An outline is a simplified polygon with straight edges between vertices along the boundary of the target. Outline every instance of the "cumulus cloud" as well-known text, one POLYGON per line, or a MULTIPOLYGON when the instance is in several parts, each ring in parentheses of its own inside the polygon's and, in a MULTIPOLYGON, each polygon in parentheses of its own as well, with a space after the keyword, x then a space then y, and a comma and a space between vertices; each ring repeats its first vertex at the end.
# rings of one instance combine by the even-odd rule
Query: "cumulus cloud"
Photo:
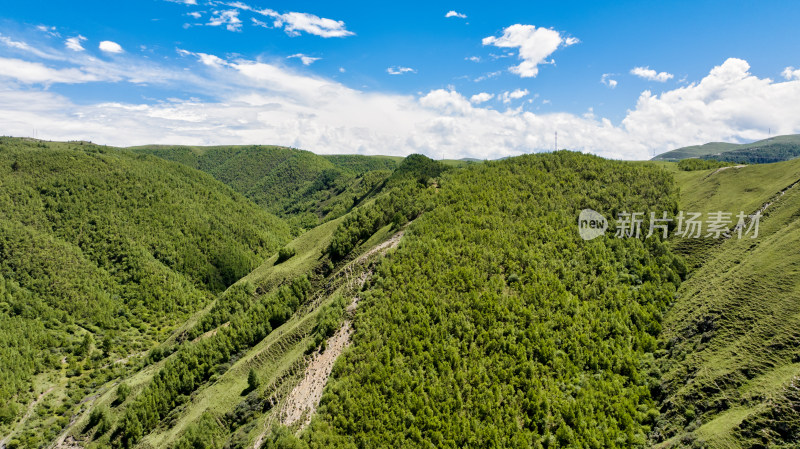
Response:
POLYGON ((522 98, 528 95, 529 91, 526 89, 516 89, 513 91, 507 91, 502 93, 500 97, 503 102, 507 104, 514 100, 522 98))
POLYGON ((481 104, 486 102, 494 98, 494 94, 492 94, 485 92, 481 92, 470 97, 470 102, 474 104, 481 104))
POLYGON ((301 53, 299 53, 288 56, 287 55, 287 59, 296 58, 300 59, 303 65, 307 66, 320 59, 322 58, 317 57, 312 57, 305 55, 301 53))
POLYGON ((475 62, 480 62, 481 60, 482 59, 478 56, 470 56, 472 57, 467 57, 464 59, 470 61, 475 62))
POLYGON ((353 35, 354 33, 346 29, 344 22, 326 18, 322 18, 312 14, 295 12, 291 12, 283 14, 274 14, 275 26, 279 27, 283 26, 286 32, 291 35, 299 35, 304 32, 326 38, 333 37, 344 37, 353 35))
POLYGON ((612 89, 613 89, 618 85, 618 81, 616 80, 611 78, 612 74, 603 74, 601 77, 601 83, 607 86, 612 89))
MULTIPOLYGON (((767 137, 768 127, 780 134, 800 133, 800 117, 795 113, 800 100, 800 80, 775 81, 751 75, 748 62, 732 58, 712 69, 702 80, 657 94, 644 90, 621 122, 615 123, 590 111, 582 115, 560 112, 539 114, 516 107, 501 111, 482 105, 483 93, 468 98, 452 88, 432 90, 415 96, 356 90, 331 79, 300 73, 285 66, 240 58, 228 59, 206 53, 178 50, 185 57, 173 67, 134 55, 105 61, 63 48, 39 50, 45 52, 61 50, 66 58, 45 63, 16 58, 0 58, 0 121, 6 134, 27 135, 35 124, 44 138, 60 140, 87 139, 113 145, 135 145, 156 142, 168 144, 276 144, 308 149, 320 153, 407 154, 414 151, 436 156, 443 152, 461 157, 495 158, 551 148, 553 130, 558 129, 561 146, 613 158, 640 159, 677 147, 711 141, 748 141, 767 137), (46 89, 56 83, 91 83, 100 81, 154 85, 169 87, 170 97, 136 102, 77 102, 46 89)), ((502 93, 521 99, 529 94, 523 89, 502 93)))
POLYGON ((79 36, 72 37, 65 40, 65 46, 69 49, 75 51, 83 51, 85 50, 81 43, 83 41, 87 40, 87 38, 81 35, 77 35, 79 36))
POLYGON ((223 10, 213 11, 212 16, 207 24, 210 26, 219 26, 224 25, 228 31, 241 31, 242 26, 242 22, 239 16, 239 10, 235 9, 231 9, 229 10, 223 10))
POLYGON ((387 73, 391 75, 401 75, 407 73, 416 73, 416 70, 412 68, 399 66, 393 66, 386 69, 387 73))
POLYGON ((451 10, 447 12, 445 16, 447 18, 455 17, 457 18, 466 19, 467 17, 465 14, 459 13, 453 10, 451 10))
POLYGON ((117 54, 124 52, 123 48, 117 43, 112 41, 101 41, 98 47, 101 51, 108 53, 117 54))
POLYGON ((579 39, 572 37, 565 37, 559 32, 552 29, 537 27, 530 25, 515 24, 504 29, 502 35, 498 37, 492 36, 487 37, 482 40, 484 46, 490 45, 501 48, 518 48, 518 58, 523 61, 518 65, 510 67, 510 71, 522 77, 537 77, 539 65, 554 62, 547 58, 558 49, 578 43, 579 39))
POLYGON ((652 81, 662 82, 666 82, 674 77, 674 75, 666 72, 658 72, 647 67, 635 67, 629 72, 632 74, 641 78, 652 81))
POLYGON ((264 28, 281 28, 291 36, 299 36, 302 32, 326 38, 335 37, 345 37, 354 35, 354 33, 348 30, 344 21, 321 17, 313 14, 300 12, 290 12, 282 13, 266 8, 260 9, 240 1, 233 2, 211 2, 211 6, 224 5, 233 9, 221 9, 212 11, 212 20, 207 24, 215 26, 224 25, 230 31, 240 31, 242 27, 242 22, 239 16, 242 11, 264 18, 268 18, 272 23, 271 25, 265 21, 254 17, 250 17, 252 25, 264 28))
POLYGON ((786 67, 782 73, 780 74, 787 80, 800 80, 800 69, 794 69, 796 68, 789 66, 791 67, 786 67))

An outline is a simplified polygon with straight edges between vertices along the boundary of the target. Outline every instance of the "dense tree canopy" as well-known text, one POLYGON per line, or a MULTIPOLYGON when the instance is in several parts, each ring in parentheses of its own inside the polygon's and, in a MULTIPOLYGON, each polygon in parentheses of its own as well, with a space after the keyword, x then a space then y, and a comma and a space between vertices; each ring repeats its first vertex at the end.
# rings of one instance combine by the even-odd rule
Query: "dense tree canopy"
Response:
POLYGON ((672 300, 684 266, 659 239, 614 239, 613 234, 590 241, 581 240, 576 229, 579 210, 590 207, 613 218, 619 211, 676 211, 677 193, 668 174, 655 169, 565 152, 482 164, 440 176, 423 206, 428 210, 411 225, 399 250, 382 264, 362 302, 353 349, 338 366, 312 427, 303 437, 303 445, 317 447, 627 447, 645 445, 647 431, 658 415, 650 390, 655 386, 652 358, 663 312, 672 300))
POLYGON ((150 156, 80 142, 54 143, 0 137, 0 330, 0 425, 17 418, 23 404, 31 400, 30 378, 37 373, 61 367, 63 358, 72 374, 80 374, 83 366, 109 363, 113 353, 122 358, 164 337, 160 333, 178 323, 212 297, 256 267, 290 239, 289 225, 259 208, 228 187, 201 172, 150 156))

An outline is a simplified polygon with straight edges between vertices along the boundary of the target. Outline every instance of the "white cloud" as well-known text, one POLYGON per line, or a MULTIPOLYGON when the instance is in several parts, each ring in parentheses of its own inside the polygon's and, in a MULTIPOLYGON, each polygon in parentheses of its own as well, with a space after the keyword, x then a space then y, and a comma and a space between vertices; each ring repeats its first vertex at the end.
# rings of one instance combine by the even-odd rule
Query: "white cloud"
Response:
POLYGON ((96 74, 89 73, 85 70, 78 68, 52 68, 40 63, 27 61, 18 59, 12 59, 0 57, 0 76, 10 78, 26 84, 44 84, 48 85, 58 83, 67 84, 84 83, 94 81, 101 81, 102 77, 96 74))
POLYGON ((394 66, 386 69, 387 73, 391 75, 401 75, 407 73, 416 73, 416 70, 412 68, 399 66, 394 66))
POLYGON ((49 35, 53 37, 60 37, 60 35, 57 31, 57 29, 55 26, 37 25, 36 29, 49 35))
POLYGON ((326 38, 333 37, 344 37, 354 35, 354 33, 346 29, 344 22, 326 18, 322 18, 312 14, 295 12, 291 12, 283 14, 271 14, 275 21, 275 27, 283 26, 286 32, 291 35, 299 35, 301 31, 326 38))
POLYGON ((292 58, 296 58, 300 59, 303 65, 307 66, 320 59, 322 58, 317 57, 312 57, 305 55, 301 53, 298 53, 293 55, 287 56, 287 59, 292 58))
POLYGON ((796 68, 789 66, 791 67, 786 67, 782 73, 780 74, 787 80, 800 80, 800 69, 794 69, 796 68))
POLYGON ((1 34, 0 35, 0 42, 11 48, 27 51, 31 51, 33 49, 28 44, 22 41, 17 41, 10 38, 1 34))
POLYGON ((257 26, 265 28, 271 28, 271 26, 265 22, 257 19, 253 17, 253 18, 250 19, 254 26, 257 26))
POLYGON ((615 75, 606 73, 601 76, 601 83, 609 87, 609 88, 613 89, 618 85, 618 81, 610 77, 615 75))
POLYGON ((470 61, 475 62, 480 62, 481 60, 482 59, 478 56, 470 56, 472 57, 467 57, 464 59, 470 61))
POLYGON ((487 79, 494 78, 502 74, 502 71, 493 71, 495 72, 490 72, 480 76, 474 79, 474 82, 479 82, 483 81, 487 79))
POLYGON ((81 43, 83 41, 87 40, 87 38, 81 35, 77 35, 79 36, 72 37, 65 40, 65 46, 69 49, 75 51, 83 51, 85 50, 81 43))
POLYGON ((485 92, 481 92, 470 97, 470 102, 474 104, 481 104, 486 102, 494 98, 494 94, 492 94, 485 92))
POLYGON ((177 51, 180 55, 185 56, 195 56, 203 65, 215 68, 217 68, 225 66, 229 66, 229 63, 216 55, 208 54, 200 52, 192 52, 182 49, 178 48, 177 51))
POLYGON ((52 60, 61 60, 65 59, 64 56, 54 51, 48 50, 44 50, 34 47, 23 41, 13 39, 0 33, 0 42, 16 52, 24 53, 28 53, 40 58, 52 60))
POLYGON ((224 25, 228 31, 241 31, 242 26, 242 22, 239 17, 239 10, 235 9, 228 10, 222 10, 214 11, 207 25, 212 26, 219 26, 224 25))
MULTIPOLYGON (((560 145, 613 158, 640 159, 677 147, 712 141, 748 141, 767 137, 768 128, 779 134, 800 133, 800 117, 795 113, 800 102, 800 79, 778 82, 750 74, 748 62, 733 58, 712 69, 703 79, 657 95, 645 90, 620 123, 615 123, 592 112, 580 115, 561 112, 540 114, 515 108, 499 111, 471 100, 450 87, 412 96, 360 91, 330 79, 299 73, 283 66, 243 59, 224 59, 214 55, 178 50, 181 54, 193 57, 174 67, 165 67, 139 55, 105 61, 62 47, 41 52, 62 51, 64 58, 47 64, 19 59, 0 59, 0 77, 13 81, 0 83, 0 122, 6 135, 28 135, 33 126, 42 130, 42 138, 59 140, 86 139, 113 145, 134 145, 154 142, 191 145, 267 143, 291 146, 323 153, 407 154, 414 151, 434 155, 444 152, 461 157, 495 158, 550 148, 554 129, 558 129, 560 145), (112 102, 78 103, 46 89, 54 83, 91 83, 96 81, 168 85, 171 97, 189 98, 201 94, 205 100, 164 98, 128 103, 112 102)), ((522 100, 524 90, 505 92, 522 100)))
POLYGON ((118 54, 124 52, 123 48, 117 43, 112 41, 101 41, 98 47, 101 51, 108 53, 118 54))
POLYGON ((481 40, 484 46, 491 45, 501 48, 518 48, 518 56, 522 61, 519 65, 510 67, 510 71, 522 77, 536 77, 538 73, 538 65, 553 62, 547 59, 553 52, 562 47, 573 45, 579 42, 578 38, 569 37, 565 38, 556 30, 527 25, 515 24, 504 29, 501 37, 490 36, 481 40))
POLYGON ((339 67, 339 69, 338 69, 340 73, 345 73, 346 71, 347 70, 343 67, 339 67))
POLYGON ((652 81, 665 82, 674 77, 674 75, 666 72, 657 72, 653 70, 648 67, 636 67, 629 72, 636 76, 652 81))
POLYGON ((195 12, 190 12, 186 14, 196 19, 198 19, 202 17, 202 13, 197 11, 193 11, 195 12))
POLYGON ((468 17, 465 14, 459 13, 453 10, 450 10, 450 11, 446 13, 445 17, 448 18, 454 17, 464 19, 468 17))
POLYGON ((526 89, 519 89, 519 88, 512 91, 508 91, 501 93, 500 97, 503 102, 507 104, 514 100, 522 98, 528 95, 529 91, 526 89))
MULTIPOLYGON (((251 25, 266 28, 283 28, 286 33, 292 36, 297 36, 304 32, 326 38, 353 36, 353 32, 349 31, 343 21, 320 17, 311 13, 293 12, 279 13, 271 9, 266 8, 260 9, 240 1, 228 2, 216 0, 207 2, 211 7, 226 6, 233 9, 216 9, 211 11, 212 17, 207 25, 214 26, 225 25, 229 31, 241 31, 242 21, 239 16, 242 11, 270 18, 272 22, 272 26, 268 23, 254 17, 250 17, 251 25)), ((166 0, 189 5, 197 5, 196 0, 166 0)), ((188 13, 198 19, 200 13, 188 13)), ((191 26, 185 23, 184 27, 191 26)))

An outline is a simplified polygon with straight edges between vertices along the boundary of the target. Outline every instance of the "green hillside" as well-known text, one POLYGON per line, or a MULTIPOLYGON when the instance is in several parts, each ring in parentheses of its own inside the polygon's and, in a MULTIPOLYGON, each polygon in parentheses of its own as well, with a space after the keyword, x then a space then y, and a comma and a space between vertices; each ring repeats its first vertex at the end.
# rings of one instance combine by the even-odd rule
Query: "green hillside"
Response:
POLYGON ((23 447, 35 447, 53 437, 83 396, 107 379, 114 379, 125 369, 128 356, 148 350, 217 294, 259 265, 290 238, 289 226, 206 174, 150 156, 83 143, 54 143, 0 137, 0 299, 0 435, 8 434, 40 392, 51 391, 47 402, 52 411, 37 410, 28 421, 37 421, 43 432, 22 432, 23 447))
POLYGON ((680 287, 675 305, 666 316, 662 338, 665 348, 662 358, 662 416, 657 427, 656 440, 665 442, 662 447, 688 446, 722 448, 773 447, 794 447, 800 436, 800 394, 797 382, 800 370, 800 314, 798 310, 800 257, 796 250, 800 244, 800 194, 795 183, 800 179, 800 160, 783 163, 687 173, 678 178, 682 193, 682 209, 701 211, 744 211, 751 213, 767 204, 760 225, 758 239, 731 239, 705 247, 704 261, 680 287))
POLYGON ((397 158, 345 155, 325 156, 279 147, 151 147, 128 150, 76 143, 55 143, 3 138, 0 146, 0 327, 0 448, 200 448, 521 447, 550 448, 707 447, 711 448, 792 447, 800 440, 800 309, 800 256, 800 160, 744 166, 725 163, 624 162, 564 151, 486 162, 433 160, 420 155, 397 158), (758 239, 615 238, 615 220, 604 236, 585 242, 577 231, 577 214, 587 207, 611 218, 624 211, 746 212, 763 211, 758 239))
POLYGON ((402 159, 378 156, 342 155, 320 156, 307 151, 275 146, 235 146, 213 147, 159 146, 133 147, 134 151, 150 154, 195 168, 210 174, 261 206, 266 210, 288 220, 296 230, 310 229, 320 223, 340 217, 377 188, 402 159))
MULTIPOLYGON (((674 210, 677 195, 668 175, 660 170, 564 152, 481 164, 441 176, 424 214, 411 224, 403 245, 379 267, 371 286, 364 295, 353 346, 337 369, 309 430, 302 433, 296 447, 579 447, 627 447, 644 444, 657 412, 650 394, 652 362, 661 315, 671 301, 679 279, 680 262, 672 258, 660 242, 607 237, 584 243, 575 232, 575 217, 584 206, 608 213, 618 210, 653 207, 674 210)), ((278 431, 266 447, 287 447, 286 436, 278 431)))
POLYGON ((720 161, 751 164, 760 163, 770 163, 788 160, 800 156, 800 135, 783 135, 745 144, 737 144, 716 142, 693 146, 685 147, 663 153, 653 158, 653 160, 676 161, 683 159, 692 158, 712 159, 720 161))

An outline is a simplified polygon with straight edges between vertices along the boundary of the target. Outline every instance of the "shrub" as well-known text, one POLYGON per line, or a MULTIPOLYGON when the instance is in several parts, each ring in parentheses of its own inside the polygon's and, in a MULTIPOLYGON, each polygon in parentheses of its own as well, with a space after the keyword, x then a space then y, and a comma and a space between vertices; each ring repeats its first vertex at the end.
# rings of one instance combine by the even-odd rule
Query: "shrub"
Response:
POLYGON ((284 247, 279 250, 278 254, 278 258, 276 263, 281 263, 289 259, 295 255, 296 251, 292 248, 284 247))

